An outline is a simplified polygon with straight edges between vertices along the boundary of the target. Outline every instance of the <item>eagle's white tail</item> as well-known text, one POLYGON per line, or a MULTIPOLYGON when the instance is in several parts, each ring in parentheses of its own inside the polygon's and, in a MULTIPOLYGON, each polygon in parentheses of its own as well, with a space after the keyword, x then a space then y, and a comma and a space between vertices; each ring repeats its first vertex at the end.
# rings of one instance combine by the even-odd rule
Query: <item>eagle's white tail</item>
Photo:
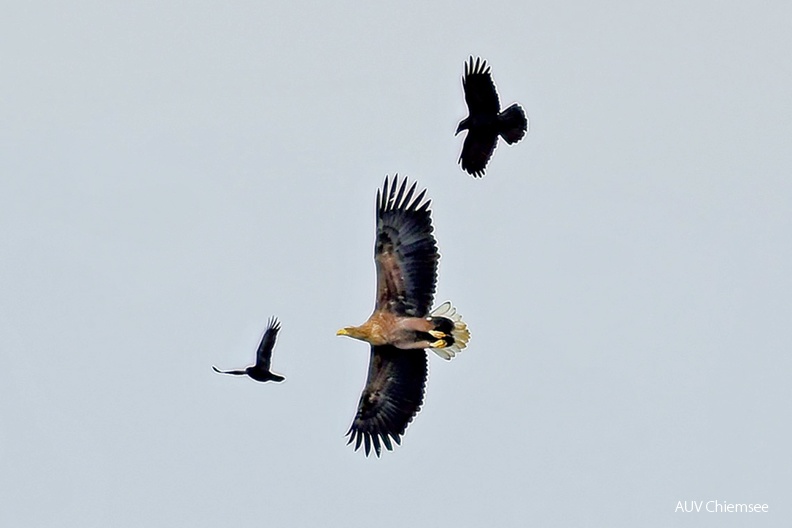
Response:
POLYGON ((435 323, 435 327, 440 331, 446 333, 445 341, 450 345, 440 348, 431 348, 437 355, 444 359, 449 360, 466 347, 470 338, 470 333, 466 324, 453 306, 450 301, 446 301, 430 313, 429 319, 435 323))

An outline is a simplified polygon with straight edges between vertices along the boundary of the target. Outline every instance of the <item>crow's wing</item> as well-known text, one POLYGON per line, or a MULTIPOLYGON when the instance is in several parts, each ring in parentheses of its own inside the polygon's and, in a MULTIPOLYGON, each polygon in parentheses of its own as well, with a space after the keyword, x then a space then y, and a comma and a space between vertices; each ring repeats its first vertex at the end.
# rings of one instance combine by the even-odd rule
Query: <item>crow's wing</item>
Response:
POLYGON ((488 67, 485 60, 478 58, 475 59, 471 56, 468 63, 465 64, 465 74, 463 80, 466 101, 470 115, 485 114, 497 115, 500 110, 500 105, 498 95, 488 67))
POLYGON ((478 129, 470 129, 467 134, 460 157, 460 162, 463 169, 475 177, 482 177, 486 166, 496 147, 497 143, 498 135, 490 131, 478 129))
POLYGON ((271 360, 272 354, 280 327, 280 323, 277 318, 273 316, 269 319, 267 328, 263 336, 257 352, 256 366, 261 367, 268 371, 270 370, 271 360))

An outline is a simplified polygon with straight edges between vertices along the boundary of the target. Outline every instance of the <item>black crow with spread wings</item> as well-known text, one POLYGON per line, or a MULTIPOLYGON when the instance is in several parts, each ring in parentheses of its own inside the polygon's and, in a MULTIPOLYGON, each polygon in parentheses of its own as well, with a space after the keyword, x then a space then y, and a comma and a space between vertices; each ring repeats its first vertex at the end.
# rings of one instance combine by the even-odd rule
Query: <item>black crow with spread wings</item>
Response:
POLYGON ((516 143, 524 137, 528 127, 526 116, 521 106, 515 102, 501 113, 499 98, 486 61, 471 56, 465 67, 465 74, 463 78, 463 85, 469 116, 459 123, 456 135, 464 130, 468 130, 459 160, 463 170, 476 177, 483 177, 486 166, 496 147, 499 135, 509 144, 516 143))
POLYGON ((270 370, 272 354, 273 350, 280 327, 280 322, 274 316, 269 319, 267 327, 259 346, 255 365, 250 366, 243 370, 238 370, 222 371, 213 366, 214 371, 222 374, 239 375, 247 375, 254 380, 262 382, 270 381, 281 382, 286 378, 278 374, 274 373, 270 370))

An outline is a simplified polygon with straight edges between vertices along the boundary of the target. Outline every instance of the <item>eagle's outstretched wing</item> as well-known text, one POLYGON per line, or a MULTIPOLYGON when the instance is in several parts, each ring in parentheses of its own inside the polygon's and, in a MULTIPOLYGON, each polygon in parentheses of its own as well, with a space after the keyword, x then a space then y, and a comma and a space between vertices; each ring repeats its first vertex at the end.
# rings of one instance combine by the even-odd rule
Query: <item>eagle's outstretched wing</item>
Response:
POLYGON ((360 399, 356 415, 348 432, 349 443, 355 442, 355 451, 363 444, 368 457, 372 447, 379 458, 383 444, 387 450, 392 450, 392 440, 399 445, 407 426, 420 409, 423 399, 428 370, 426 353, 423 349, 402 350, 389 345, 372 347, 367 382, 360 399))
POLYGON ((430 200, 424 201, 425 189, 415 197, 416 183, 407 188, 408 182, 406 178, 400 184, 399 179, 396 175, 391 183, 386 177, 382 192, 377 194, 377 230, 375 246, 375 259, 377 270, 377 296, 375 310, 383 310, 399 315, 425 317, 431 309, 434 295, 439 256, 431 222, 430 200))

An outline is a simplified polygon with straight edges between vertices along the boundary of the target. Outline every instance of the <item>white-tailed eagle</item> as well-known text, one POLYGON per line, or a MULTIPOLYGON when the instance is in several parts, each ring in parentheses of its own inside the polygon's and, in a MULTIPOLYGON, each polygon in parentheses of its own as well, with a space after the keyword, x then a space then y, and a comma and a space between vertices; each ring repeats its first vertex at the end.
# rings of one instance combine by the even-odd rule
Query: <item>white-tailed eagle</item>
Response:
POLYGON ((355 442, 355 451, 364 443, 367 457, 372 447, 379 457, 382 446, 392 451, 392 442, 399 444, 408 425, 422 406, 427 375, 427 355, 425 349, 429 348, 448 361, 467 346, 470 335, 466 325, 449 301, 430 312, 434 296, 439 256, 433 230, 429 200, 424 201, 425 189, 416 195, 416 182, 409 186, 406 178, 400 183, 397 175, 391 182, 386 178, 382 191, 377 193, 375 257, 377 276, 377 290, 375 308, 369 319, 360 326, 344 327, 337 334, 365 341, 372 345, 367 381, 359 402, 357 412, 348 433, 350 443, 355 442))

